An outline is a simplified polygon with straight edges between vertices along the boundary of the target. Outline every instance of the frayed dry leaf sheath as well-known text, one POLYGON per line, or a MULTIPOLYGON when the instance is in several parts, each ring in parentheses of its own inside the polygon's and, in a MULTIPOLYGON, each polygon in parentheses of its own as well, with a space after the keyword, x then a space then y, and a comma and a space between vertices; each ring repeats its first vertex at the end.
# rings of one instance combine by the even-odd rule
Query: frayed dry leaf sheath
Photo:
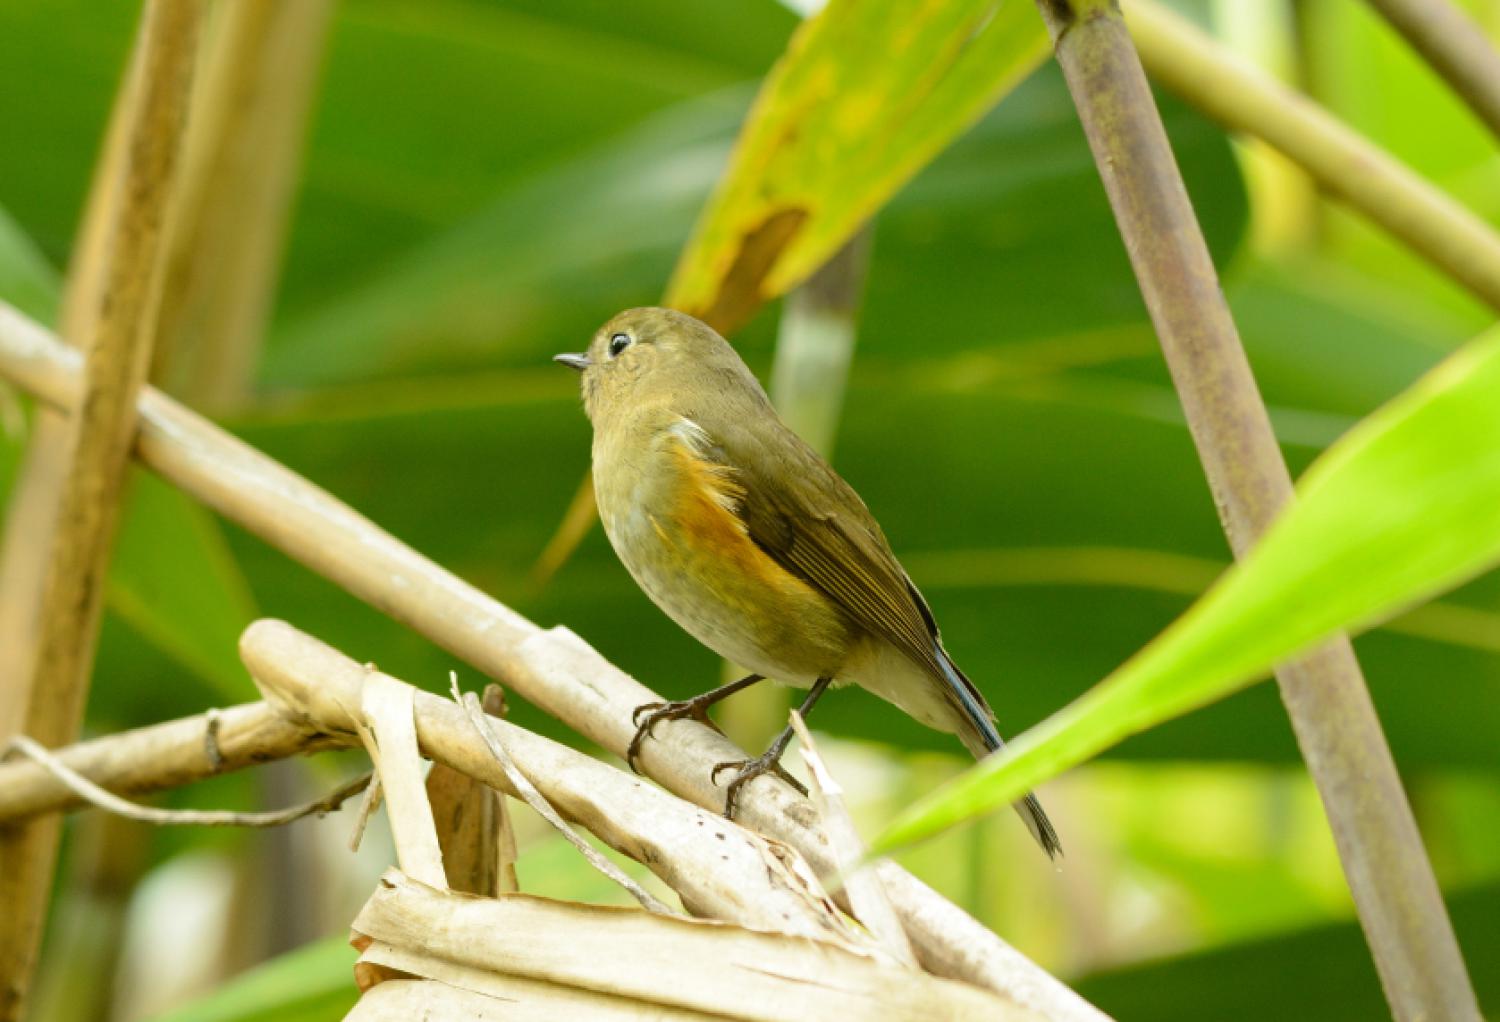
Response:
POLYGON ((520 895, 483 899, 435 890, 390 870, 353 924, 357 943, 365 944, 365 961, 412 975, 456 977, 450 966, 594 992, 622 1001, 679 1008, 725 1018, 774 1022, 977 1020, 1005 1022, 1043 1018, 992 993, 888 964, 876 957, 821 940, 790 938, 707 921, 658 916, 637 910, 562 903, 520 895))

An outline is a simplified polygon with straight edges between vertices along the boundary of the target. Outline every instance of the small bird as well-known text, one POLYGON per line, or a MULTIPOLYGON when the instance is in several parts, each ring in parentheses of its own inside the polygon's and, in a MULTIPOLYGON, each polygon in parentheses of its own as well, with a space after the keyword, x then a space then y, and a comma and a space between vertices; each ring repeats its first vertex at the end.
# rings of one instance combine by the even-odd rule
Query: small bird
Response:
MULTIPOLYGON (((825 460, 781 421, 760 384, 733 348, 709 326, 673 309, 643 308, 622 311, 597 331, 585 353, 556 355, 554 360, 580 371, 583 402, 594 429, 592 460, 597 505, 607 536, 632 578, 670 618, 716 654, 755 673, 689 700, 645 704, 635 710, 636 733, 627 756, 631 764, 656 722, 689 716, 708 724, 707 707, 765 678, 810 690, 800 709, 805 717, 830 684, 859 683, 931 728, 955 734, 978 759, 1003 745, 985 699, 944 650, 932 612, 897 560, 865 503, 825 460)), ((793 732, 788 726, 760 758, 717 764, 712 776, 734 769, 726 794, 726 815, 733 815, 740 788, 751 778, 771 771, 796 784, 778 765, 793 732)), ((1061 852, 1057 835, 1035 796, 1029 794, 1014 806, 1049 857, 1061 852)))

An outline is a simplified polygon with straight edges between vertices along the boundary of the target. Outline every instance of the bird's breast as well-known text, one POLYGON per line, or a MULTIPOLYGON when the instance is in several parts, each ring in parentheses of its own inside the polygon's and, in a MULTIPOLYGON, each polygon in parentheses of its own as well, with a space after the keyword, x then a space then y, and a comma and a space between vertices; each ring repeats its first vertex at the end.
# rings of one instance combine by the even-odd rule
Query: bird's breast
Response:
POLYGON ((690 420, 681 420, 658 432, 650 442, 623 450, 596 443, 594 472, 597 498, 605 530, 623 564, 648 596, 686 631, 720 655, 751 670, 791 684, 809 684, 816 678, 837 673, 851 644, 851 629, 841 612, 824 595, 783 568, 755 544, 736 509, 747 496, 735 470, 701 455, 708 438, 690 420))

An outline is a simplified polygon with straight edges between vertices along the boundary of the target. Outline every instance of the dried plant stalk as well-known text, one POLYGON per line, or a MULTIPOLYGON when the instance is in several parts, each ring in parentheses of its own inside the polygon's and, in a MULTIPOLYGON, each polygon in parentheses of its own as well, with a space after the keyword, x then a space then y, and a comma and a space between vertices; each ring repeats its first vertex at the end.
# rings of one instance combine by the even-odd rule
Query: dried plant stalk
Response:
MULTIPOLYGON (((794 709, 790 714, 792 725, 800 743, 799 751, 808 769, 810 797, 817 808, 838 861, 849 863, 862 861, 865 850, 843 798, 842 788, 834 779, 821 756, 800 712, 794 709)), ((897 962, 909 965, 916 965, 915 954, 894 910, 878 873, 872 866, 865 866, 844 877, 843 886, 854 914, 897 962)))
POLYGON ((161 826, 234 827, 264 828, 279 827, 311 815, 324 815, 337 809, 349 798, 365 789, 371 782, 372 774, 367 773, 342 784, 329 795, 281 810, 254 812, 219 810, 167 810, 132 803, 99 786, 70 768, 43 746, 26 736, 18 735, 11 738, 10 747, 36 763, 63 784, 82 802, 129 820, 161 826))
MULTIPOLYGON (((390 870, 352 925, 360 937, 482 972, 516 976, 623 998, 757 1022, 811 1022, 873 1020, 1039 1020, 1040 1016, 992 993, 888 964, 834 943, 758 932, 728 925, 630 910, 563 903, 514 894, 500 899, 477 899, 440 892, 390 870)), ((400 967, 411 970, 411 957, 400 967)))
MULTIPOLYGON (((1039 0, 1041 8, 1172 375, 1233 551, 1242 557, 1292 495, 1292 485, 1130 36, 1113 0, 1039 0)), ((1399 1019, 1479 1019, 1477 1005, 1440 893, 1351 645, 1339 637, 1283 666, 1275 673, 1304 758, 1320 792, 1365 933, 1393 1011, 1399 1019)))
MULTIPOLYGON (((725 1016, 677 1009, 508 976, 503 977, 455 968, 444 969, 445 980, 392 979, 373 986, 345 1018, 345 1022, 409 1022, 413 1019, 429 1018, 470 1022, 556 1022, 567 1019, 586 1019, 590 1022, 699 1022, 703 1020, 722 1020, 725 1016)), ((422 961, 402 961, 412 968, 421 968, 422 961)))
POLYGON ((1388 20, 1445 80, 1495 135, 1500 136, 1500 57, 1481 26, 1461 8, 1448 0, 1369 0, 1370 4, 1388 20))
POLYGON ((1323 187, 1384 228, 1492 308, 1500 309, 1500 237, 1488 224, 1406 166, 1315 104, 1221 45, 1184 18, 1152 0, 1126 0, 1126 16, 1142 62, 1153 78, 1226 127, 1260 138, 1304 169, 1323 187))
MULTIPOLYGON (((141 793, 178 787, 216 775, 283 758, 347 744, 324 736, 300 722, 292 721, 278 705, 258 701, 121 733, 55 750, 54 754, 65 766, 94 783, 118 794, 141 793)), ((82 801, 51 773, 33 762, 15 761, 0 764, 0 825, 10 824, 30 816, 78 807, 82 801)))
MULTIPOLYGON (((488 896, 519 890, 515 869, 515 843, 504 796, 485 785, 441 763, 435 763, 429 771, 426 783, 427 796, 432 808, 449 889, 488 896)), ((490 684, 486 689, 482 704, 485 713, 497 717, 504 716, 504 703, 498 685, 490 684)))
MULTIPOLYGON (((636 705, 661 698, 613 666, 564 628, 546 632, 420 555, 320 489, 149 387, 140 398, 137 454, 149 468, 297 560, 461 658, 620 756, 634 734, 629 715, 636 705)), ((1104 1015, 918 879, 893 865, 881 869, 882 879, 923 966, 933 972, 1026 998, 1052 1018, 1096 1022, 1104 1015)), ((723 791, 708 781, 713 764, 746 755, 721 735, 693 721, 669 721, 657 728, 661 740, 648 742, 641 762, 649 774, 673 791, 705 807, 722 807, 723 791)), ((31 320, 0 302, 0 373, 54 406, 69 408, 77 392, 77 356, 31 320)), ((831 875, 838 867, 809 802, 783 784, 764 777, 748 785, 741 803, 745 823, 796 848, 819 875, 831 875)))
POLYGON ((427 799, 421 760, 419 755, 414 712, 415 689, 381 672, 367 669, 358 690, 360 714, 351 719, 379 775, 400 868, 412 878, 430 886, 445 888, 446 880, 431 806, 427 799))
POLYGON ((253 372, 272 298, 311 103, 333 8, 333 0, 240 0, 216 6, 205 40, 200 84, 195 93, 184 159, 181 198, 174 213, 173 235, 161 314, 157 379, 197 407, 225 407, 243 396, 253 372))
MULTIPOLYGON (((9 535, 11 542, 40 543, 49 555, 38 589, 30 593, 6 592, 6 600, 22 599, 36 606, 34 641, 6 653, 30 675, 3 680, 28 694, 23 717, 0 722, 7 731, 22 732, 50 747, 73 739, 82 717, 97 633, 104 577, 112 545, 134 423, 137 394, 145 376, 152 347, 166 224, 192 76, 201 8, 197 0, 152 0, 143 14, 139 91, 126 132, 118 195, 107 237, 108 252, 97 293, 79 299, 98 308, 91 332, 79 339, 86 352, 81 397, 61 451, 67 465, 55 500, 39 535, 9 535)), ((0 835, 0 1019, 19 1018, 41 935, 58 839, 56 818, 44 818, 0 835)))

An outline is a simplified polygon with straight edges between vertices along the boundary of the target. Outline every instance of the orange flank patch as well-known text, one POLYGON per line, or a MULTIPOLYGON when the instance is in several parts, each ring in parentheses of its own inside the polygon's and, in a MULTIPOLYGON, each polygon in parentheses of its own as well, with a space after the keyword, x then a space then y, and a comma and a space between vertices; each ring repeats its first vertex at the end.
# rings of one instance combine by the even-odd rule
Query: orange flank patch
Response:
MULTIPOLYGON (((701 458, 685 443, 677 445, 673 455, 678 471, 676 492, 671 511, 671 530, 680 538, 676 546, 685 555, 683 566, 706 580, 715 578, 763 586, 791 594, 806 590, 806 585, 779 566, 750 539, 744 522, 733 510, 744 497, 744 489, 733 477, 733 470, 701 458)), ((727 583, 723 589, 740 588, 727 583)))

